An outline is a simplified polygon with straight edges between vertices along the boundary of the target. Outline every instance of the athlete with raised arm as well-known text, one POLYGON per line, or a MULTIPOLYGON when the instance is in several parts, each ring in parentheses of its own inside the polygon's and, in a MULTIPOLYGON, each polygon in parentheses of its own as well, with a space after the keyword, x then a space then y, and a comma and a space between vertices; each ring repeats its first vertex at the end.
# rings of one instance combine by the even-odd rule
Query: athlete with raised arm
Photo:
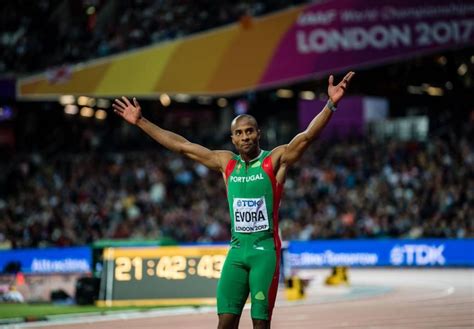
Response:
POLYGON ((217 292, 218 329, 234 329, 238 328, 242 310, 249 294, 251 298, 251 315, 254 329, 270 329, 270 323, 278 286, 279 275, 280 241, 278 233, 278 210, 283 186, 288 168, 298 160, 310 144, 320 133, 329 121, 355 73, 350 71, 339 84, 333 85, 334 76, 329 77, 328 102, 321 112, 313 119, 305 131, 298 134, 287 144, 279 146, 270 151, 261 150, 259 144, 261 133, 254 117, 246 114, 237 116, 231 123, 231 139, 238 153, 222 150, 215 151, 191 142, 179 135, 155 125, 142 116, 140 105, 134 97, 132 103, 125 97, 115 100, 114 111, 128 122, 137 126, 162 145, 170 150, 184 155, 212 169, 222 173, 227 189, 227 194, 230 213, 232 236, 229 250, 218 285, 217 292))

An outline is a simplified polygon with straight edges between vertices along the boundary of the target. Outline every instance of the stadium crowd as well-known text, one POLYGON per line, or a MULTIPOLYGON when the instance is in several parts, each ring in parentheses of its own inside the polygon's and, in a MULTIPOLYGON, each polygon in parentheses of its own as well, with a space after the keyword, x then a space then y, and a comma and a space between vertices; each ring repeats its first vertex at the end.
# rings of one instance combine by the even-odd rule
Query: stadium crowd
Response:
POLYGON ((67 65, 181 37, 239 21, 245 22, 245 18, 258 16, 306 2, 305 0, 255 0, 237 1, 223 0, 219 1, 205 0, 162 0, 158 1, 138 0, 93 0, 69 1, 41 0, 35 1, 20 0, 3 2, 0 16, 0 75, 30 73, 67 65))
MULTIPOLYGON (((62 154, 51 157, 42 156, 37 153, 15 158, 3 166, 5 192, 0 197, 0 243, 3 247, 27 247, 79 245, 107 238, 125 238, 154 239, 169 237, 181 242, 225 241, 229 239, 229 218, 222 176, 199 165, 156 146, 151 150, 101 154, 91 152, 80 154, 62 154)), ((474 237, 474 152, 472 131, 469 123, 465 130, 432 137, 425 142, 377 141, 371 138, 340 141, 317 141, 306 154, 302 161, 289 172, 280 212, 282 238, 303 240, 329 238, 438 237, 457 238, 474 237)))

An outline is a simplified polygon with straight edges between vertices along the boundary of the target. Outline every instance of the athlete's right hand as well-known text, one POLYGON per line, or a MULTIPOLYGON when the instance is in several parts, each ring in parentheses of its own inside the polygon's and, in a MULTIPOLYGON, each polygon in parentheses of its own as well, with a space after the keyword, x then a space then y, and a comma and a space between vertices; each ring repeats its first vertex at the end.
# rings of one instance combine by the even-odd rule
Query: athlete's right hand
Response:
POLYGON ((133 98, 133 105, 127 98, 122 96, 122 100, 118 99, 115 99, 115 103, 113 104, 114 112, 130 123, 136 125, 142 117, 141 108, 136 98, 133 98))

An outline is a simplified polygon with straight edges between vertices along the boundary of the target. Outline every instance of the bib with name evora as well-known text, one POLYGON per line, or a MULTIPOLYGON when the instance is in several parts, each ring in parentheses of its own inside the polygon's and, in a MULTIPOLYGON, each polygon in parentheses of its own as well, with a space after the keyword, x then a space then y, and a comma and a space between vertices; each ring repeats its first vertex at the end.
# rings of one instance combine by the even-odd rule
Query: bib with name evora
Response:
POLYGON ((259 156, 252 160, 247 164, 242 160, 240 156, 235 156, 228 164, 226 169, 227 187, 227 194, 231 219, 232 234, 237 233, 252 233, 273 230, 274 186, 273 170, 269 151, 261 151, 259 156))

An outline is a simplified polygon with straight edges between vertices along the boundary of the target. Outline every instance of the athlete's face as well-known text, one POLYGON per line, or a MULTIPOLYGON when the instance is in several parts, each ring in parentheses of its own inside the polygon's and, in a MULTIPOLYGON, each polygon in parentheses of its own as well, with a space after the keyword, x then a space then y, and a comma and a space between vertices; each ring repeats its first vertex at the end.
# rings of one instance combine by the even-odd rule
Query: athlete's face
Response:
POLYGON ((257 156, 259 151, 259 147, 260 131, 257 127, 256 122, 250 118, 244 117, 234 121, 231 126, 232 136, 231 134, 232 142, 237 150, 241 155, 245 155, 251 158, 257 156))

